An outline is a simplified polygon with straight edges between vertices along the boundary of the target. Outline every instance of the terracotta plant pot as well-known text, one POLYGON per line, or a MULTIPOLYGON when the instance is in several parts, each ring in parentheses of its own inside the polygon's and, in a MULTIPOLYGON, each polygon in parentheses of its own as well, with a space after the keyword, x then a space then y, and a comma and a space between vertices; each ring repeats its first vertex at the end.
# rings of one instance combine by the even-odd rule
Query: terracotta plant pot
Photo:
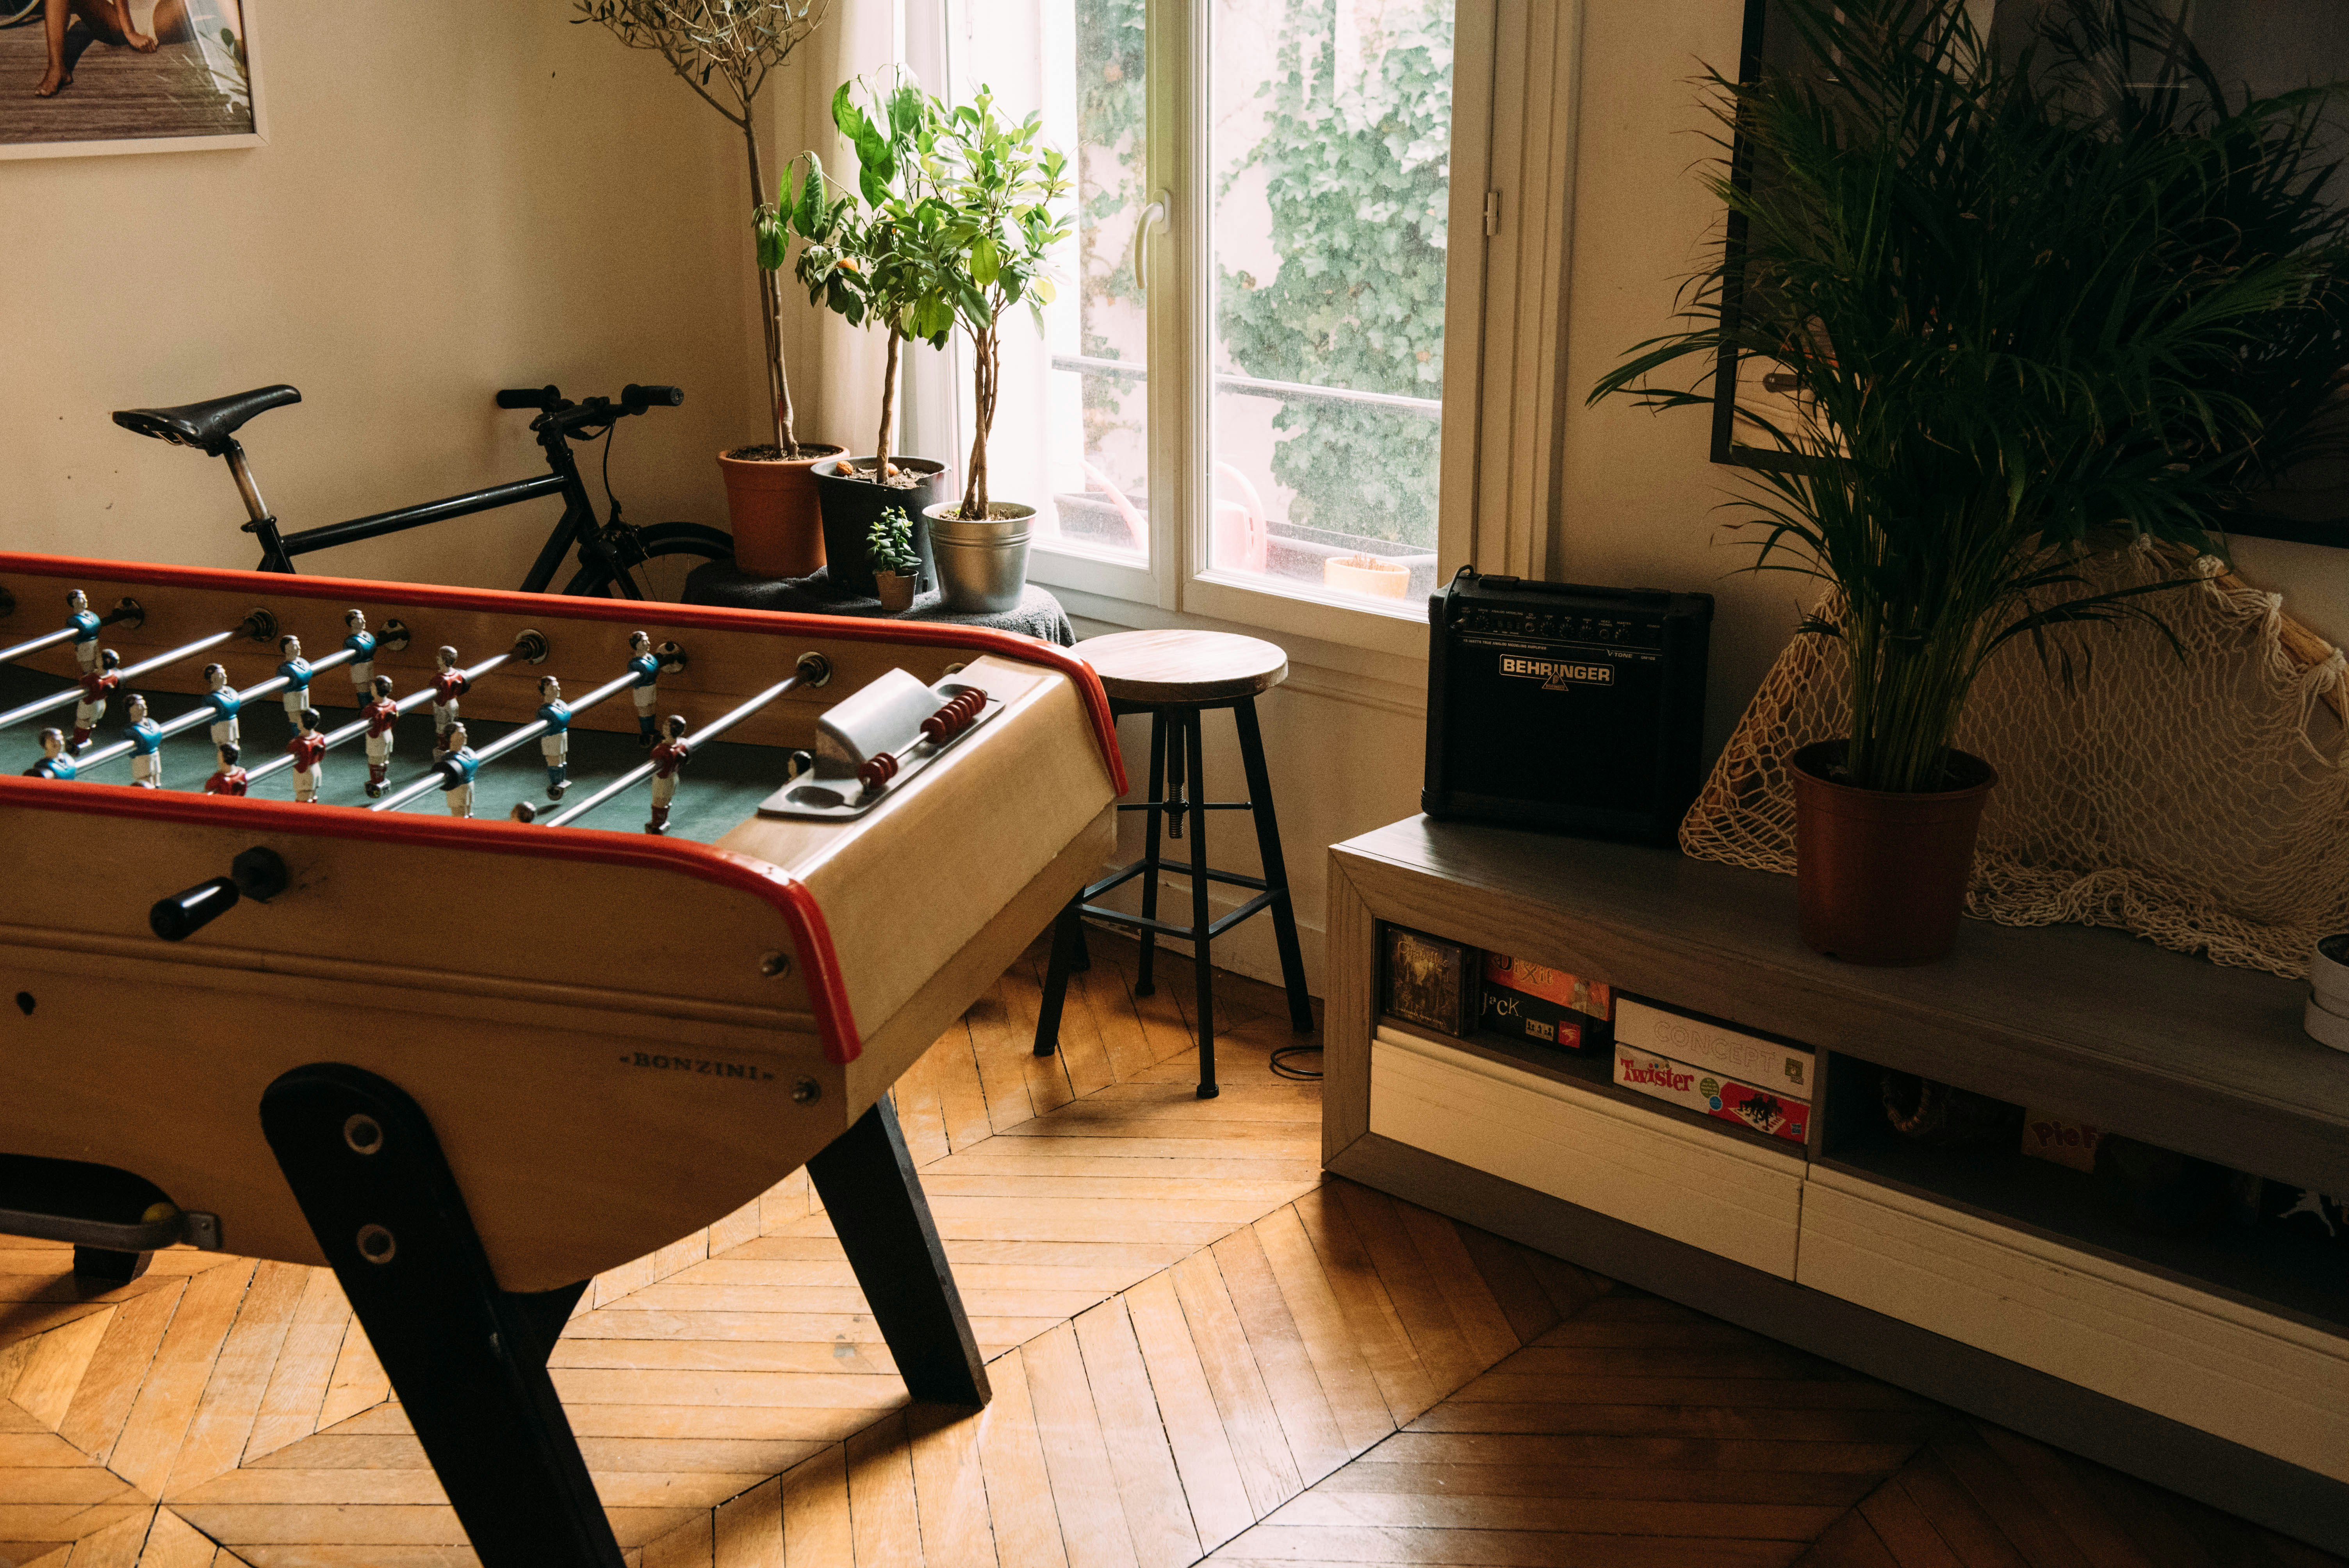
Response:
POLYGON ((744 572, 765 578, 803 577, 825 563, 819 500, 812 471, 814 465, 843 453, 838 445, 803 443, 798 459, 743 458, 734 454, 756 449, 739 448, 719 454, 719 460, 726 484, 737 567, 744 572))
POLYGON ((866 558, 866 542, 872 525, 885 510, 902 508, 911 523, 916 550, 922 559, 922 580, 934 581, 924 510, 937 502, 944 492, 946 464, 935 459, 897 456, 891 463, 902 472, 917 476, 913 486, 884 486, 867 479, 848 477, 843 470, 851 465, 871 466, 869 458, 832 458, 814 466, 813 476, 821 504, 824 550, 830 584, 844 593, 873 593, 874 575, 866 558))
POLYGON ((1930 793, 1899 793, 1859 789, 1834 779, 1847 743, 1834 740, 1805 747, 1792 756, 1796 810, 1796 851, 1800 934, 1806 944, 1825 955, 1860 965, 1896 965, 1925 964, 1944 956, 1954 944, 1971 872, 1981 815, 1998 775, 1987 762, 1968 753, 1952 751, 1950 774, 1961 787, 1930 793))
POLYGON ((877 596, 885 611, 894 614, 910 610, 916 594, 919 583, 916 574, 885 572, 872 573, 877 596))
POLYGON ((1340 558, 1331 558, 1324 562, 1325 583, 1334 589, 1372 596, 1399 597, 1405 593, 1410 577, 1409 568, 1372 556, 1358 554, 1340 558))

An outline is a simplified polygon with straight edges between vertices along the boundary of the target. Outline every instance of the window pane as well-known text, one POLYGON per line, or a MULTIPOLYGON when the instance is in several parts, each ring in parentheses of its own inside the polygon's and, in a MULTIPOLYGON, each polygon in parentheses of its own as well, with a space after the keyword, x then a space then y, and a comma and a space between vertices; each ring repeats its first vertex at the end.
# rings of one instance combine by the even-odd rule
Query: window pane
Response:
POLYGON ((1045 310, 1041 338, 1021 321, 1004 331, 1000 411, 989 445, 990 491, 1038 506, 1038 544, 1145 558, 1148 551, 1148 397, 1144 309, 1131 261, 1136 223, 1147 201, 1145 193, 1145 0, 963 0, 952 9, 957 91, 990 85, 1005 112, 1016 118, 1032 106, 1043 112, 1046 137, 1072 159, 1077 236, 1057 262, 1058 298, 1045 310))
POLYGON ((1454 7, 1451 0, 1206 0, 1212 4, 1213 386, 1210 567, 1327 591, 1352 603, 1419 614, 1434 577, 1454 7))

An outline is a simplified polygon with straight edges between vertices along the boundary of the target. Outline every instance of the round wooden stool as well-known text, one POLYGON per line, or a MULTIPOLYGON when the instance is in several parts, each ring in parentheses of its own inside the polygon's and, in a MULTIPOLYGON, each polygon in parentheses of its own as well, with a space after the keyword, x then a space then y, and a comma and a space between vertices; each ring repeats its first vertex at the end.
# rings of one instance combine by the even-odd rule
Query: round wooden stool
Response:
POLYGON ((1118 809, 1146 813, 1144 857, 1087 887, 1059 916, 1034 1049, 1041 1057, 1054 1051, 1070 973, 1087 965, 1081 928, 1085 916, 1135 929, 1142 942, 1136 994, 1152 994, 1155 939, 1163 935, 1194 944, 1201 1098, 1216 1097, 1210 943, 1257 912, 1270 912, 1294 1029, 1303 1034, 1314 1027, 1254 700, 1287 676, 1286 654, 1273 644, 1237 634, 1189 631, 1136 631, 1089 639, 1073 649, 1096 670, 1116 714, 1148 712, 1152 719, 1148 799, 1118 809), (1240 801, 1205 801, 1201 714, 1227 707, 1234 715, 1249 798, 1240 801), (1206 866, 1206 812, 1246 809, 1253 814, 1264 874, 1255 878, 1206 866), (1160 872, 1188 876, 1192 893, 1191 922, 1179 925, 1156 919, 1160 872), (1098 905, 1092 901, 1137 875, 1143 879, 1141 916, 1098 905), (1256 890, 1255 895, 1218 919, 1210 919, 1207 891, 1211 882, 1256 890), (1188 862, 1164 859, 1161 836, 1180 840, 1188 816, 1192 839, 1188 862))

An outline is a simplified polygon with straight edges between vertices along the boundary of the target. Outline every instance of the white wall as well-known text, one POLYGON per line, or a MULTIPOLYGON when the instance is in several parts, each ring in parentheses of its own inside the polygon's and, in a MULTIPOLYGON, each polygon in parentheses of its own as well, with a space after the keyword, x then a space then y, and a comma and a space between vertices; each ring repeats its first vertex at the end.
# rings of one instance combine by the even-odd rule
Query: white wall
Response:
MULTIPOLYGON (((1741 37, 1744 0, 1678 0, 1667 6, 1593 0, 1585 8, 1567 376, 1564 503, 1554 520, 1549 575, 1569 581, 1708 590, 1718 597, 1708 705, 1707 745, 1718 748, 1791 634, 1809 583, 1783 573, 1732 574, 1751 554, 1719 533, 1713 510, 1739 491, 1739 470, 1709 462, 1709 417, 1696 409, 1652 416, 1619 398, 1588 409, 1580 401, 1632 344, 1669 330, 1680 281, 1699 265, 1722 218, 1702 185, 1703 164, 1715 156, 1696 77, 1706 61, 1733 70, 1741 37)), ((2240 541, 2237 564, 2250 582, 2284 593, 2289 610, 2329 638, 2349 638, 2349 550, 2240 541)))
MULTIPOLYGON (((416 0, 398 5, 257 2, 253 34, 272 139, 260 149, 0 162, 9 284, 0 294, 0 540, 5 547, 183 563, 250 566, 256 557, 223 464, 112 427, 110 409, 188 401, 285 380, 305 401, 260 416, 243 436, 267 501, 289 528, 325 522, 544 470, 523 416, 493 409, 493 388, 555 381, 573 393, 612 392, 627 380, 681 384, 688 402, 623 427, 611 474, 632 519, 725 522, 714 452, 762 436, 742 151, 732 130, 652 56, 623 50, 602 28, 569 26, 567 4, 416 0)), ((502 586, 516 584, 559 509, 543 501, 305 558, 305 570, 502 586)))

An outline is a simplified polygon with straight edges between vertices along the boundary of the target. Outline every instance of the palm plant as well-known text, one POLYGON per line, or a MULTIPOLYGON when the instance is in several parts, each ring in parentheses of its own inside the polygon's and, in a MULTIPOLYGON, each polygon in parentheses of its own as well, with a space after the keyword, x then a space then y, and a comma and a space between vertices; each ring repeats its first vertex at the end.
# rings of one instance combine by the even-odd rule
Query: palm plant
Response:
POLYGON ((2088 553, 2136 534, 2198 552, 2214 549, 2211 529, 2307 426, 2344 361, 2349 291, 2339 223, 2316 200, 2332 169, 2315 162, 2309 140, 2321 94, 2228 102, 2178 28, 2144 0, 2056 0, 2054 20, 2019 58, 2002 59, 1974 29, 1961 0, 1785 0, 1816 68, 1743 84, 1713 76, 1725 160, 1711 181, 1742 237, 1693 281, 1677 331, 1640 345, 1590 395, 1631 394, 1651 408, 1712 404, 1711 394, 1655 384, 1656 372, 1694 355, 1710 369, 1723 349, 1776 359, 1796 387, 1795 414, 1764 426, 1785 461, 1757 476, 1755 568, 1804 572, 1838 591, 1806 631, 1841 637, 1848 657, 1851 724, 1842 781, 1889 792, 1941 789, 1956 726, 1975 678, 1996 650, 2022 636, 2068 675, 2059 627, 2136 619, 2160 624, 2141 595, 2169 585, 2090 593, 2079 567, 2088 553), (2133 49, 2163 62, 2147 81, 2133 49))

